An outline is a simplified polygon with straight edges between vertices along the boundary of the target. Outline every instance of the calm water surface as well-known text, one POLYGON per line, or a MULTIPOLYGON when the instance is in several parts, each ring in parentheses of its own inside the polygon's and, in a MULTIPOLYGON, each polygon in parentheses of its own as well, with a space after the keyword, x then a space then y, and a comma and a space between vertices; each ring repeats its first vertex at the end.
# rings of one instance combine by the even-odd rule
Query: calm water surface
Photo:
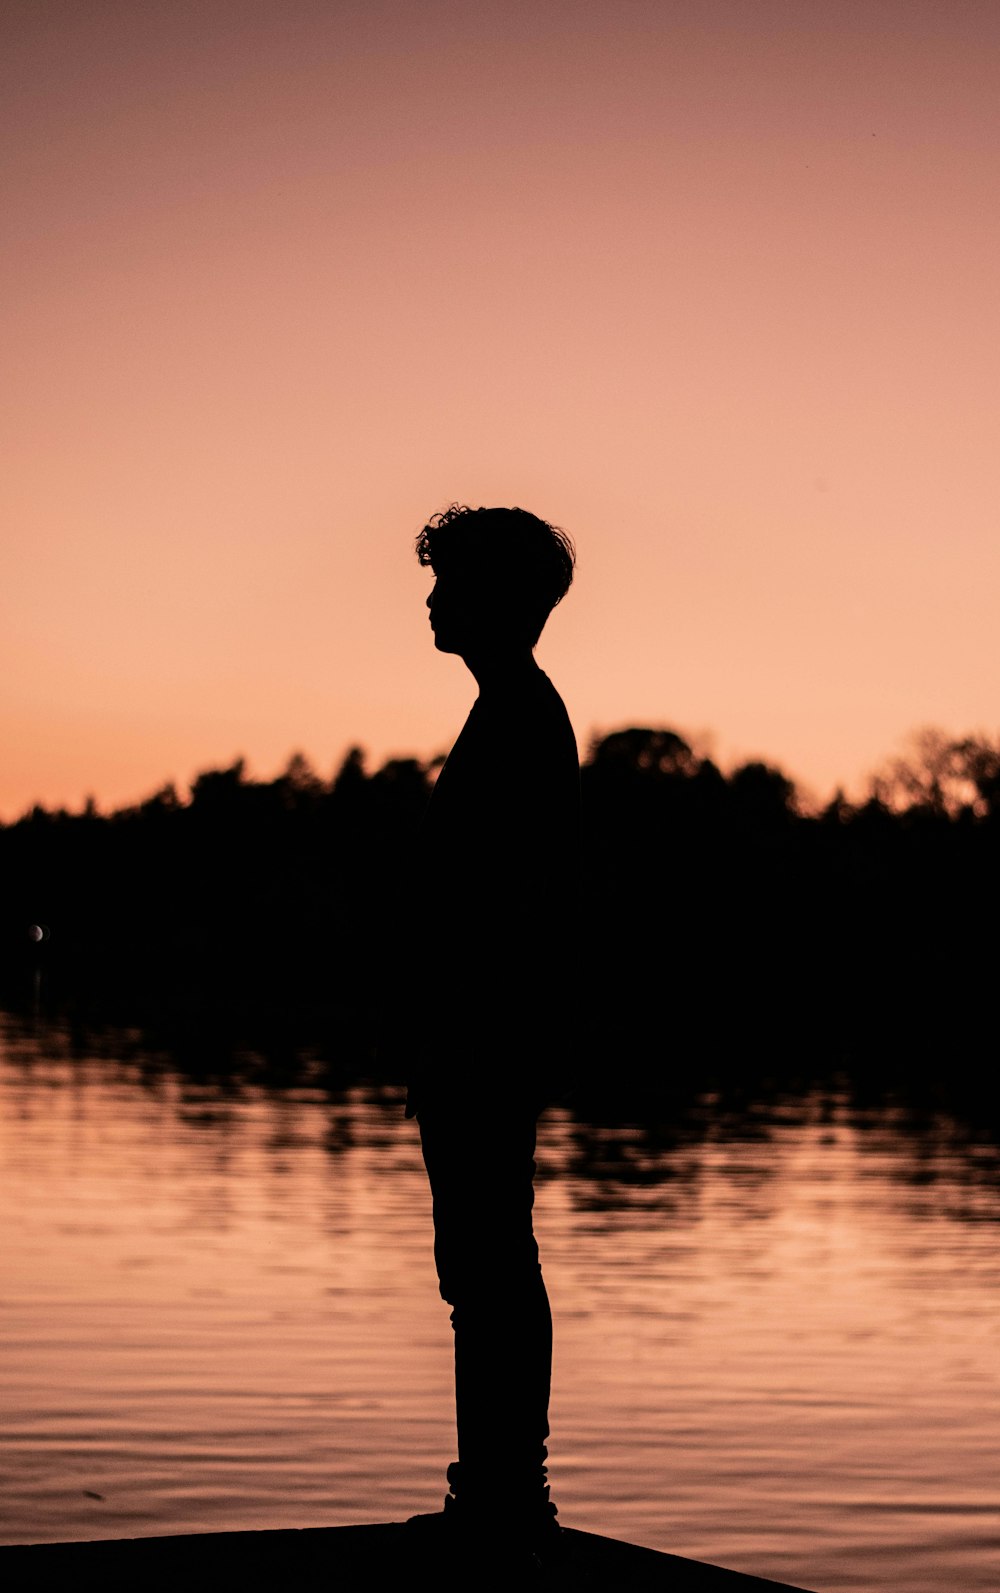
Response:
MULTIPOLYGON (((542 1119, 536 1220, 557 1327, 551 1477, 565 1523, 832 1593, 885 1588, 911 1593, 995 1592, 1000 1583, 1000 1491, 996 1470, 1000 1390, 1000 1181, 995 1143, 939 1114, 916 1121, 900 1108, 856 1109, 846 1089, 802 1092, 735 1115, 706 1094, 674 1125, 582 1123, 560 1108, 542 1119)), ((429 1203, 415 1132, 396 1092, 197 1084, 163 1063, 71 1055, 57 1035, 31 1039, 7 1024, 0 1067, 2 1218, 0 1540, 17 1542, 394 1520, 439 1506, 452 1449, 450 1330, 432 1268, 429 1203)))

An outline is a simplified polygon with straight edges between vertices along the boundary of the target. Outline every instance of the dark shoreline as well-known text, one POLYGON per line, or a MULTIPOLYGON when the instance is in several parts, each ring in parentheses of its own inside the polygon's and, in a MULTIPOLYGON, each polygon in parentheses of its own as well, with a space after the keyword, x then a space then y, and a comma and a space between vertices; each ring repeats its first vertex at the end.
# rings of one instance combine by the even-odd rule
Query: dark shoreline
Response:
MULTIPOLYGON (((725 774, 673 732, 633 726, 596 742, 582 764, 581 888, 567 950, 558 934, 565 1023, 559 1044, 589 1061, 611 1054, 655 1080, 723 1059, 732 1075, 805 1065, 970 1082, 977 1097, 994 1042, 993 985, 998 939, 988 909, 1000 882, 1000 748, 980 738, 925 737, 920 758, 883 779, 860 806, 837 797, 821 812, 810 811, 781 771, 755 762, 725 774)), ((270 784, 250 780, 242 762, 197 776, 186 801, 168 787, 138 806, 112 814, 36 810, 0 830, 0 1000, 22 1010, 60 1013, 85 1026, 110 1022, 162 1035, 169 1050, 202 1051, 205 1071, 225 1073, 230 1055, 250 1048, 285 1066, 303 1048, 388 1083, 412 1046, 415 1020, 433 1022, 433 997, 449 948, 427 943, 421 826, 438 766, 399 758, 370 774, 357 748, 332 780, 322 780, 297 759, 270 784)))

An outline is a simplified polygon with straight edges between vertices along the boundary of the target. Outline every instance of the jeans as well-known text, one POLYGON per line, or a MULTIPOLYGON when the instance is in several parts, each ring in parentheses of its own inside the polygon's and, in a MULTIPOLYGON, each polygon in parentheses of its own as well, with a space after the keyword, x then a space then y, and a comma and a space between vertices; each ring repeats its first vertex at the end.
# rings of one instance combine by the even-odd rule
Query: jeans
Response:
POLYGON ((525 1091, 489 1101, 450 1090, 422 1092, 416 1112, 433 1201, 434 1253, 442 1298, 451 1305, 454 1334, 458 1463, 447 1472, 457 1504, 529 1513, 544 1504, 552 1346, 551 1315, 532 1226, 534 1158, 537 1118, 542 1102, 525 1091))

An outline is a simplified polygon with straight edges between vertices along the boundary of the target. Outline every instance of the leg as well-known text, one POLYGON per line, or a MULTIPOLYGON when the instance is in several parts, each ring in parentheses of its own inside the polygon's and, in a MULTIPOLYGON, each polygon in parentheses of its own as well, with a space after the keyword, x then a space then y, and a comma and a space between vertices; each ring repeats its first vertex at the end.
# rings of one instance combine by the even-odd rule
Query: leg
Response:
POLYGON ((451 1099, 421 1104, 418 1115, 423 1151, 433 1197, 436 1262, 442 1296, 451 1305, 455 1340, 456 1404, 459 1462, 448 1470, 453 1494, 463 1509, 524 1519, 552 1516, 545 1485, 552 1339, 551 1316, 532 1228, 534 1155, 537 1106, 527 1100, 481 1106, 451 1099))

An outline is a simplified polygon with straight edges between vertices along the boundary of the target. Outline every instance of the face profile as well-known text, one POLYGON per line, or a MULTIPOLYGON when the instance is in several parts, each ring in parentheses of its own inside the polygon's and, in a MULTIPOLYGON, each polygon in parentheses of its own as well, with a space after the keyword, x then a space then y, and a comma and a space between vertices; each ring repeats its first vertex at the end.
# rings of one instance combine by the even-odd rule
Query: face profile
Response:
POLYGON ((445 581, 438 576, 426 600, 431 628, 434 635, 435 646, 441 651, 450 652, 459 650, 454 644, 456 637, 455 630, 456 624, 455 613, 456 607, 460 610, 460 600, 457 604, 454 595, 449 593, 445 581))
POLYGON ((503 640, 502 614, 497 612, 496 604, 470 582, 453 572, 436 575, 434 585, 426 601, 436 648, 440 651, 465 656, 471 651, 493 650, 503 640))

